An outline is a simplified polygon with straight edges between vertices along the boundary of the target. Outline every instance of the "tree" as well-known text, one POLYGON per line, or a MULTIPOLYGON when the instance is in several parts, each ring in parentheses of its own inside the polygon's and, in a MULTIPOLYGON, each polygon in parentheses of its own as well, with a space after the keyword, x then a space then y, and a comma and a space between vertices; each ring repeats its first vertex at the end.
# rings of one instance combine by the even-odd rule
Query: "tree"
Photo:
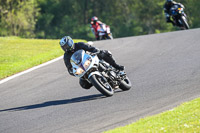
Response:
POLYGON ((23 0, 25 1, 19 0, 14 0, 16 1, 8 0, 0 0, 1 4, 0 9, 1 9, 0 18, 0 26, 1 30, 0 35, 11 35, 29 37, 34 37, 35 24, 36 24, 38 12, 37 3, 34 2, 34 0, 23 0))
MULTIPOLYGON (((26 37, 49 38, 61 38, 62 36, 69 35, 75 38, 90 40, 94 40, 95 38, 92 33, 90 29, 90 21, 91 17, 96 16, 103 22, 110 26, 113 34, 114 38, 121 37, 140 35, 158 33, 171 31, 178 30, 170 24, 166 23, 164 14, 163 7, 165 1, 156 0, 150 1, 152 0, 0 0, 1 3, 0 8, 0 36, 13 35, 22 36, 26 37)), ((198 7, 200 7, 200 2, 197 0, 177 0, 177 2, 180 2, 186 6, 185 11, 188 16, 189 24, 191 28, 195 28, 200 27, 200 19, 199 15, 200 13, 198 7)))

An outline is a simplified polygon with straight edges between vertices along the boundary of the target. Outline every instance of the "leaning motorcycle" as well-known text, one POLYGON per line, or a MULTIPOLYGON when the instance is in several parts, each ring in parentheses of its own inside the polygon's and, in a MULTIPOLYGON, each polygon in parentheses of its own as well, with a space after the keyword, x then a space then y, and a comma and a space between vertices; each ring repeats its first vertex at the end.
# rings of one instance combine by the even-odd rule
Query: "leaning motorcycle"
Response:
POLYGON ((97 31, 99 36, 99 40, 102 40, 113 39, 112 32, 111 34, 110 27, 109 26, 103 23, 104 24, 99 25, 99 27, 97 31))
POLYGON ((97 55, 92 55, 92 53, 85 52, 84 50, 78 50, 72 55, 70 61, 72 65, 73 74, 77 77, 82 78, 86 80, 91 84, 100 92, 104 95, 108 97, 113 95, 114 94, 114 90, 119 88, 124 91, 126 91, 130 89, 131 87, 131 83, 129 79, 124 71, 119 71, 117 70, 113 67, 103 60, 100 60, 97 55))
POLYGON ((184 7, 176 4, 172 7, 171 6, 170 12, 174 21, 174 22, 176 25, 177 26, 181 28, 182 29, 189 29, 189 26, 187 22, 187 18, 186 13, 185 15, 183 8, 184 10, 184 7))

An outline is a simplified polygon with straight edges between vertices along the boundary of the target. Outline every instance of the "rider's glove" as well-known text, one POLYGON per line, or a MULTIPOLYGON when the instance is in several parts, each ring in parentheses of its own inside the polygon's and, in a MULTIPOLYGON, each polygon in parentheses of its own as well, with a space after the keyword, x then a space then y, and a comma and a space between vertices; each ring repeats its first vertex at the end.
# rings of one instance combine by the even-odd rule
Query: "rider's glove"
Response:
POLYGON ((102 50, 98 50, 95 52, 90 54, 93 56, 98 55, 101 51, 102 50))

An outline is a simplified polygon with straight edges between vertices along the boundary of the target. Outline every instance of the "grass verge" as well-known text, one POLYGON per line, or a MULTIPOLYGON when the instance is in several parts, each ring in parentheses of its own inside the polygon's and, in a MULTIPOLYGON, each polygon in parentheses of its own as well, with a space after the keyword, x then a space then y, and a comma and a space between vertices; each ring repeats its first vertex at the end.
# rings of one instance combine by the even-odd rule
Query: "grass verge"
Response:
POLYGON ((117 128, 106 132, 104 133, 200 133, 200 98, 198 98, 189 102, 184 103, 178 107, 172 110, 153 116, 142 119, 132 124, 122 127, 117 128))
MULTIPOLYGON (((17 37, 0 37, 0 79, 1 79, 5 78, 14 74, 25 70, 32 67, 43 63, 60 56, 64 53, 60 47, 59 44, 59 40, 41 39, 25 39, 17 37)), ((75 42, 80 41, 85 41, 83 40, 74 40, 75 42)))

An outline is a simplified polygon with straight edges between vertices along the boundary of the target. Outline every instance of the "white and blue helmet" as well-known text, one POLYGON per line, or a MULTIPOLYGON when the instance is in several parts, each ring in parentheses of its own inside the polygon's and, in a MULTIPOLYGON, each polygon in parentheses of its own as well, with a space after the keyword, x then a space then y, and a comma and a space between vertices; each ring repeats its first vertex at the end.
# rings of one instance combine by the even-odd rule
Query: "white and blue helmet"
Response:
POLYGON ((60 45, 61 47, 65 52, 74 50, 74 42, 70 36, 67 36, 63 37, 60 41, 60 45))
POLYGON ((174 1, 172 0, 166 0, 167 3, 172 3, 174 1))

